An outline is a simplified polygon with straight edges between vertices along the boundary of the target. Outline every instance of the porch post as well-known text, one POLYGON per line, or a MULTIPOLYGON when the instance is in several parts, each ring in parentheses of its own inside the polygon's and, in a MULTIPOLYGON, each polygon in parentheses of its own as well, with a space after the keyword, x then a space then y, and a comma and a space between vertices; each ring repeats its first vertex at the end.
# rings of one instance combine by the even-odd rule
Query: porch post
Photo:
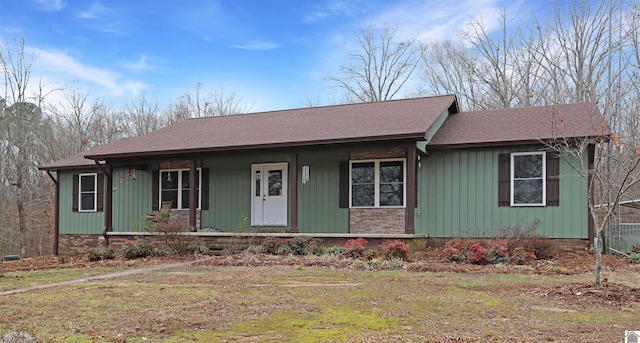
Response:
POLYGON ((105 233, 113 231, 112 217, 113 209, 112 205, 113 191, 112 175, 113 173, 113 166, 108 163, 105 167, 104 188, 104 227, 105 233))
POLYGON ((414 214, 416 202, 416 148, 414 144, 410 144, 406 150, 407 162, 406 166, 407 170, 406 173, 407 177, 406 182, 406 193, 405 216, 405 234, 415 234, 414 221, 415 221, 414 214))
POLYGON ((196 193, 196 160, 191 158, 190 162, 189 183, 190 187, 189 188, 189 228, 195 231, 196 227, 197 200, 196 193))
POLYGON ((291 161, 289 164, 289 173, 290 205, 291 216, 290 231, 292 233, 298 233, 298 189, 297 191, 298 179, 297 169, 298 161, 298 153, 291 153, 291 161))

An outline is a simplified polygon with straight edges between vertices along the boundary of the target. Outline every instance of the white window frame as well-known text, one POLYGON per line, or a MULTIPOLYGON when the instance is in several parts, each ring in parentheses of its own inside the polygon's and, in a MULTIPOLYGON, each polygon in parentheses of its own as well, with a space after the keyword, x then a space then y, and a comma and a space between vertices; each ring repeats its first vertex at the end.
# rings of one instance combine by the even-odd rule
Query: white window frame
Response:
MULTIPOLYGON (((165 172, 171 172, 178 171, 178 202, 176 210, 185 210, 190 209, 182 207, 182 190, 183 192, 182 183, 182 179, 183 171, 190 171, 190 168, 182 168, 180 169, 165 169, 159 170, 159 183, 158 187, 159 191, 158 193, 159 199, 159 204, 163 203, 162 202, 162 174, 165 172)), ((199 210, 201 209, 202 197, 202 168, 195 168, 199 176, 198 179, 199 180, 197 188, 198 190, 198 205, 195 209, 199 210)))
MULTIPOLYGON (((510 160, 510 184, 511 206, 516 207, 535 207, 546 206, 546 151, 532 151, 530 152, 517 152, 511 153, 510 160), (542 185, 542 199, 541 203, 516 203, 515 200, 515 180, 514 156, 522 156, 524 155, 540 155, 542 158, 542 173, 541 177, 542 185)), ((517 180, 528 180, 526 179, 534 180, 541 179, 539 178, 521 178, 517 180)))
POLYGON ((78 176, 78 212, 97 212, 98 188, 97 179, 97 173, 79 173, 78 176), (83 177, 93 177, 94 187, 93 191, 82 191, 82 183, 83 177), (87 209, 83 208, 82 195, 85 194, 93 194, 94 196, 93 208, 87 209))
POLYGON ((406 188, 407 184, 406 180, 407 176, 406 163, 406 158, 392 158, 388 159, 380 159, 358 160, 349 160, 349 208, 406 208, 406 188), (403 165, 403 194, 402 205, 398 206, 380 206, 380 162, 396 162, 401 161, 403 165), (353 200, 352 168, 353 164, 367 163, 371 163, 374 162, 374 206, 353 206, 352 202, 353 200))

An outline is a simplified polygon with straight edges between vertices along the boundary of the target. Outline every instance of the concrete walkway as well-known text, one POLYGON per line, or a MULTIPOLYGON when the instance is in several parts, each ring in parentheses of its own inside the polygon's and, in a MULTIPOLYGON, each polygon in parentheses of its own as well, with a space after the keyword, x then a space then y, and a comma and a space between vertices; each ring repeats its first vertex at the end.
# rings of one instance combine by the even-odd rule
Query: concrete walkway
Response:
POLYGON ((199 260, 194 260, 196 261, 183 262, 139 268, 113 273, 88 277, 52 283, 27 287, 12 290, 0 291, 0 296, 15 294, 61 286, 76 284, 94 281, 98 280, 102 280, 132 275, 146 273, 158 270, 164 270, 191 265, 199 260))

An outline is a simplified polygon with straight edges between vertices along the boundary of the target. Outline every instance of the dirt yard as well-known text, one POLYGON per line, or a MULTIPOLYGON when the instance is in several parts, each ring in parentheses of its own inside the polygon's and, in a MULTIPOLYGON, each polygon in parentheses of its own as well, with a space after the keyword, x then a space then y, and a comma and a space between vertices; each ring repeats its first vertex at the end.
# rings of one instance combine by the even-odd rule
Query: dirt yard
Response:
MULTIPOLYGON (((200 260, 194 265, 205 266, 238 266, 257 267, 287 265, 299 265, 338 269, 357 269, 361 267, 346 259, 331 260, 315 258, 311 256, 278 256, 242 253, 228 256, 209 256, 205 259, 200 255, 167 256, 128 260, 120 258, 90 262, 86 255, 60 256, 44 256, 0 263, 0 273, 4 272, 55 269, 89 268, 108 267, 137 268, 169 263, 200 260)), ((602 287, 595 287, 592 282, 577 283, 523 290, 528 295, 551 297, 564 304, 596 305, 612 307, 629 306, 640 306, 640 264, 631 264, 626 257, 617 255, 603 255, 602 287), (623 280, 616 280, 616 276, 627 275, 623 280)), ((511 265, 479 265, 450 262, 443 260, 439 249, 431 249, 430 251, 413 254, 409 262, 402 268, 411 272, 449 272, 471 274, 485 274, 490 273, 528 275, 584 275, 586 280, 592 280, 595 263, 595 258, 591 252, 565 253, 557 253, 553 259, 533 261, 530 265, 523 266, 511 265)))

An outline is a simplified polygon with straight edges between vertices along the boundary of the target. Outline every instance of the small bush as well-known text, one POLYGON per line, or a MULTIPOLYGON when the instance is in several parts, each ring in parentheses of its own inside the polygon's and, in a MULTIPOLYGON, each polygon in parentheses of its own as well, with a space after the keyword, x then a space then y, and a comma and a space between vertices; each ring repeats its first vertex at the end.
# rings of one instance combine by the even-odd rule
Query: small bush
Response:
POLYGON ((286 243, 283 243, 278 247, 276 251, 276 255, 287 255, 293 252, 290 245, 286 243))
POLYGON ((629 261, 632 263, 640 264, 640 253, 632 253, 629 258, 629 261))
POLYGON ((394 241, 382 244, 382 255, 385 259, 389 260, 394 259, 398 259, 406 261, 409 256, 409 247, 403 242, 399 240, 394 240, 394 241))
POLYGON ((471 263, 479 264, 484 263, 486 262, 485 258, 486 252, 486 250, 482 245, 475 243, 469 245, 467 253, 468 259, 471 263))
POLYGON ((553 245, 552 240, 548 237, 540 235, 534 235, 526 239, 522 242, 525 249, 534 253, 537 259, 548 259, 552 258, 555 252, 555 249, 553 245))
POLYGON ((265 248, 261 245, 250 245, 246 250, 246 252, 254 254, 261 254, 265 252, 264 249, 265 248))
POLYGON ((509 259, 508 243, 504 240, 494 240, 489 243, 485 256, 486 262, 492 264, 497 264, 507 262, 509 259))
POLYGON ((352 239, 348 240, 345 244, 344 251, 344 255, 349 258, 360 259, 364 257, 364 255, 368 241, 362 238, 358 238, 356 239, 352 239))
POLYGON ((536 259, 536 258, 535 254, 529 251, 528 251, 523 247, 516 247, 511 251, 510 258, 510 262, 511 262, 518 265, 523 265, 528 264, 532 261, 536 259))
POLYGON ((309 254, 311 249, 310 246, 310 240, 309 238, 301 237, 296 237, 292 240, 291 245, 291 252, 295 255, 307 255, 309 254))
POLYGON ((269 238, 265 240, 264 240, 261 245, 262 245, 264 253, 273 255, 277 255, 279 247, 283 244, 283 240, 276 238, 269 238))
POLYGON ((339 255, 343 254, 344 250, 345 250, 343 246, 332 246, 324 249, 324 253, 326 254, 335 255, 339 255))
POLYGON ((96 261, 100 260, 113 259, 117 256, 117 252, 107 247, 104 248, 100 248, 93 250, 89 252, 88 257, 89 261, 96 261))
POLYGON ((143 258, 152 255, 154 249, 151 245, 143 241, 139 241, 133 245, 128 245, 123 247, 120 252, 123 257, 129 259, 143 258))
POLYGON ((467 260, 467 247, 464 243, 461 238, 455 238, 450 240, 445 243, 445 247, 443 250, 443 255, 446 260, 451 261, 458 261, 458 262, 467 260))

